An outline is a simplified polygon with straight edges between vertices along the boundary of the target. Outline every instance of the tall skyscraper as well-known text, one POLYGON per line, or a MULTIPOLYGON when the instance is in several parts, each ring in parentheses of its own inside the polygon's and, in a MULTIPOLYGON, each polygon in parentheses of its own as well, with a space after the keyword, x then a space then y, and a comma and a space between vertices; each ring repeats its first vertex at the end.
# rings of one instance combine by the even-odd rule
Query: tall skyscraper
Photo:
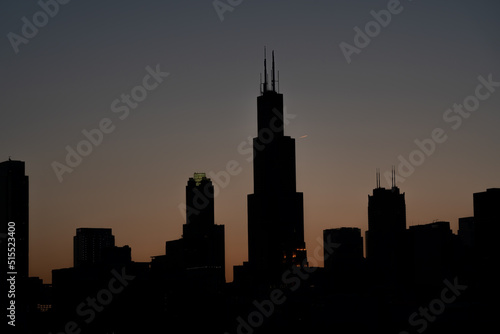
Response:
POLYGON ((264 59, 264 81, 261 85, 261 94, 257 99, 257 114, 258 136, 253 139, 254 155, 253 163, 254 183, 254 193, 248 195, 248 231, 249 265, 254 270, 271 276, 275 274, 279 275, 286 267, 307 265, 306 250, 304 239, 304 229, 303 194, 296 191, 295 139, 284 135, 283 95, 276 90, 275 66, 273 51, 271 88, 269 88, 267 70, 267 59, 264 59))
POLYGON ((393 170, 392 187, 388 189, 380 187, 380 175, 377 171, 377 187, 373 191, 373 195, 368 195, 368 230, 366 233, 366 257, 369 265, 379 271, 387 274, 385 278, 397 279, 396 275, 401 273, 406 259, 405 243, 406 225, 406 217, 405 196, 395 184, 395 175, 393 170))
POLYGON ((217 269, 223 281, 225 281, 225 254, 224 231, 224 225, 216 225, 214 213, 214 189, 211 179, 207 178, 205 173, 194 173, 193 178, 189 178, 186 188, 186 201, 187 205, 186 224, 183 225, 183 233, 184 245, 188 250, 185 255, 186 264, 188 268, 202 268, 217 269), (189 207, 194 208, 195 212, 189 212, 189 207))
POLYGON ((224 225, 216 225, 214 217, 214 189, 211 180, 207 178, 205 173, 194 173, 193 177, 189 178, 186 188, 186 222, 183 226, 183 235, 181 239, 166 242, 166 254, 163 260, 171 276, 175 275, 185 281, 189 279, 191 283, 198 285, 202 283, 208 285, 207 290, 219 289, 225 281, 225 242, 224 225))
POLYGON ((15 267, 18 277, 28 277, 29 267, 29 178, 25 174, 25 162, 21 161, 14 161, 10 160, 0 163, 0 213, 1 217, 0 230, 0 238, 2 266, 7 266, 7 244, 8 232, 14 231, 15 241, 15 267))
POLYGON ((93 265, 102 262, 106 253, 115 246, 115 239, 110 228, 78 228, 74 237, 74 267, 85 265, 93 265))
POLYGON ((27 306, 27 285, 29 270, 29 178, 25 174, 25 162, 10 160, 0 163, 0 252, 1 270, 0 279, 2 316, 3 322, 2 327, 7 327, 10 332, 23 333, 28 322, 26 310, 27 306), (14 321, 15 326, 8 325, 8 321, 14 321), (14 319, 7 316, 14 314, 14 319), (14 306, 15 310, 8 310, 14 306))

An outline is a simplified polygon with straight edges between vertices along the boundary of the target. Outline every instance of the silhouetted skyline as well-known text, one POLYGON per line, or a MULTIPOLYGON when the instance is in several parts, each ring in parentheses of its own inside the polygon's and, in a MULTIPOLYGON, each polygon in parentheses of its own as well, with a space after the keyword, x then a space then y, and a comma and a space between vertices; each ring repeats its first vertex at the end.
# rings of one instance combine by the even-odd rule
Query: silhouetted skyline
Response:
POLYGON ((402 11, 348 63, 338 45, 342 42, 354 45, 355 27, 362 29, 375 18, 369 12, 385 10, 388 2, 358 1, 320 2, 312 6, 301 1, 245 1, 225 14, 222 23, 211 2, 192 4, 177 0, 166 3, 125 1, 92 2, 60 4, 59 12, 15 53, 6 35, 10 32, 22 35, 23 17, 33 23, 33 15, 42 10, 37 2, 6 2, 0 26, 4 33, 2 59, 0 143, 1 160, 25 160, 32 187, 31 196, 32 261, 30 271, 50 283, 50 268, 71 266, 73 232, 80 227, 111 227, 122 241, 135 249, 134 259, 142 262, 163 251, 165 237, 178 238, 178 227, 186 222, 178 205, 184 202, 184 181, 195 171, 205 171, 218 190, 216 223, 226 225, 228 260, 226 277, 232 279, 231 267, 248 259, 246 200, 239 195, 252 193, 252 138, 256 135, 255 102, 262 65, 263 45, 276 50, 279 61, 280 76, 279 91, 287 96, 284 113, 289 115, 286 134, 296 139, 297 163, 297 189, 304 193, 305 237, 306 245, 312 244, 325 228, 349 226, 367 230, 365 199, 373 187, 374 169, 381 168, 383 187, 391 186, 385 175, 392 165, 399 166, 400 156, 410 162, 410 153, 420 149, 414 141, 425 142, 436 127, 444 130, 446 138, 414 171, 397 185, 407 192, 408 226, 439 220, 449 221, 454 232, 458 229, 458 218, 474 214, 468 195, 497 185, 500 163, 494 143, 498 143, 498 87, 478 89, 479 94, 491 94, 475 112, 447 113, 475 92, 479 76, 499 82, 498 3, 489 1, 454 4, 417 1, 401 1, 402 11), (111 119, 99 145, 59 182, 51 164, 55 161, 66 165, 67 145, 76 151, 78 143, 88 138, 81 131, 99 128, 101 119, 111 119), (229 161, 237 161, 241 169, 227 181, 221 176, 229 161), (142 86, 148 97, 137 103, 131 94, 141 99, 142 86), (133 107, 122 101, 122 94, 130 96, 133 107), (147 225, 138 236, 137 224, 147 225), (154 79, 156 68, 164 75, 154 79))
POLYGON ((500 4, 487 0, 465 3, 438 3, 406 0, 317 2, 313 5, 295 0, 188 3, 184 2, 88 1, 84 3, 44 0, 27 3, 6 2, 0 24, 3 40, 0 111, 0 184, 0 241, 5 265, 0 286, 9 296, 4 308, 22 326, 41 325, 35 332, 79 331, 94 333, 152 331, 161 319, 171 324, 170 331, 203 331, 208 322, 216 332, 315 332, 328 325, 339 331, 434 332, 459 329, 477 330, 467 325, 494 319, 487 303, 493 281, 500 223, 499 156, 500 46, 498 42, 500 4), (15 257, 11 242, 16 228, 15 257))
POLYGON ((52 269, 52 285, 42 284, 38 277, 28 277, 29 189, 24 162, 11 160, 0 163, 2 211, 2 234, 11 236, 15 256, 2 244, 3 252, 17 261, 15 265, 4 266, 2 288, 10 298, 4 305, 10 320, 5 326, 16 333, 51 332, 64 328, 83 333, 131 333, 150 330, 167 321, 169 330, 193 332, 207 329, 218 332, 263 333, 284 329, 291 333, 301 333, 309 329, 318 330, 331 321, 338 330, 366 331, 368 327, 387 332, 400 331, 410 327, 420 332, 430 327, 429 333, 460 328, 470 330, 479 322, 483 325, 492 321, 485 283, 490 282, 498 252, 494 246, 500 220, 500 187, 473 194, 474 217, 461 217, 459 234, 453 234, 448 221, 440 221, 407 227, 405 195, 397 185, 396 168, 391 171, 391 189, 381 188, 380 171, 376 171, 376 187, 368 197, 367 228, 364 248, 361 229, 350 227, 325 229, 315 249, 307 253, 304 235, 303 193, 297 192, 295 140, 284 134, 285 120, 283 97, 276 87, 275 55, 272 51, 271 87, 268 82, 267 55, 264 55, 264 76, 257 102, 258 135, 253 139, 254 193, 248 195, 248 261, 234 267, 234 282, 225 283, 226 254, 225 226, 215 224, 215 186, 206 173, 195 172, 185 186, 185 222, 180 239, 166 241, 164 253, 151 256, 151 262, 133 262, 131 246, 116 247, 112 228, 77 228, 73 241, 74 267, 52 269), (356 301, 360 310, 354 319, 336 314, 339 307, 352 316, 347 306, 356 301), (431 298, 429 309, 432 314, 411 312, 431 298), (373 321, 371 313, 375 309, 386 309, 387 313, 373 321), (318 266, 318 250, 322 245, 324 268, 318 266), (440 317, 447 304, 453 304, 446 317, 440 317), (453 299, 446 296, 448 290, 454 294, 453 299), (474 312, 477 307, 483 310, 480 315, 474 312), (434 298, 440 289, 441 300, 434 298), (17 231, 11 231, 14 221, 17 231), (461 296, 460 305, 454 302, 461 296))

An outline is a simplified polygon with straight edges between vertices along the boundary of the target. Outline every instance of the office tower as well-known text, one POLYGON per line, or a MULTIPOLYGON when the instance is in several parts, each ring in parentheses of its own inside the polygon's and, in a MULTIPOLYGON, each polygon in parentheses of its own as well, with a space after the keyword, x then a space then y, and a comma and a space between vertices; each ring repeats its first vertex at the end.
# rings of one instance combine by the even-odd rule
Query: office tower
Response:
POLYGON ((224 225, 215 225, 214 220, 214 189, 211 180, 207 178, 205 173, 194 173, 193 177, 189 179, 186 188, 186 224, 183 225, 183 235, 181 239, 166 242, 166 255, 164 261, 167 266, 172 270, 177 270, 177 274, 185 277, 187 269, 192 276, 197 275, 201 277, 205 272, 207 284, 210 278, 212 285, 219 286, 225 282, 225 255, 224 232, 224 225))
POLYGON ((395 184, 395 172, 393 169, 392 187, 388 189, 380 187, 380 173, 377 171, 377 188, 373 189, 373 194, 368 196, 368 230, 366 233, 366 256, 369 266, 373 269, 385 274, 380 276, 382 279, 399 280, 404 266, 406 253, 405 246, 406 217, 405 198, 404 193, 400 193, 400 189, 395 184))
POLYGON ((186 188, 186 201, 187 205, 186 224, 183 225, 183 233, 184 245, 188 251, 185 255, 186 264, 188 268, 206 268, 217 269, 222 276, 222 280, 225 281, 225 254, 224 231, 224 225, 216 225, 214 215, 214 189, 211 180, 207 178, 205 173, 194 173, 193 178, 189 178, 186 188), (193 207, 195 211, 189 211, 193 207))
POLYGON ((271 88, 269 87, 267 72, 267 59, 264 59, 264 81, 261 85, 261 94, 257 99, 257 114, 258 136, 253 139, 254 154, 253 159, 254 193, 248 195, 248 230, 249 264, 252 269, 265 275, 277 277, 287 268, 291 266, 302 266, 307 265, 304 237, 303 202, 303 194, 296 190, 295 140, 289 136, 284 136, 284 125, 283 96, 276 89, 275 66, 273 51, 271 88))
POLYGON ((491 263, 497 263, 499 253, 496 241, 499 235, 500 223, 500 188, 491 188, 483 192, 473 194, 474 219, 476 227, 476 240, 478 255, 483 261, 487 261, 491 263))
MULTIPOLYGON (((0 228, 0 238, 2 266, 7 266, 7 238, 15 236, 15 270, 17 273, 17 277, 28 277, 29 267, 29 178, 25 174, 25 162, 10 160, 0 163, 0 213, 1 217, 0 228), (9 232, 15 232, 9 236, 9 232)), ((3 275, 5 270, 2 270, 3 275)))
POLYGON ((0 253, 1 269, 0 278, 1 298, 2 316, 3 322, 2 327, 8 327, 9 332, 24 333, 28 324, 27 311, 29 260, 29 178, 25 174, 25 162, 21 161, 10 160, 0 163, 0 253), (7 324, 12 320, 9 316, 12 301, 15 303, 15 327, 7 324))
POLYGON ((327 289, 334 291, 341 291, 344 293, 356 291, 363 287, 366 276, 363 253, 363 239, 359 228, 344 227, 340 228, 328 229, 323 231, 324 267, 325 277, 327 284, 327 289))
POLYGON ((342 227, 343 228, 328 229, 323 231, 324 255, 324 266, 327 271, 343 270, 351 268, 355 266, 359 266, 363 259, 363 240, 360 228, 342 227))
POLYGON ((410 226, 408 232, 411 249, 413 269, 412 276, 417 284, 441 286, 444 278, 451 279, 455 273, 455 265, 456 265, 454 236, 451 230, 449 222, 439 221, 430 224, 410 226))
POLYGON ((109 249, 115 247, 115 239, 110 228, 78 228, 74 237, 74 267, 85 265, 92 265, 100 263, 103 261, 105 253, 109 249))

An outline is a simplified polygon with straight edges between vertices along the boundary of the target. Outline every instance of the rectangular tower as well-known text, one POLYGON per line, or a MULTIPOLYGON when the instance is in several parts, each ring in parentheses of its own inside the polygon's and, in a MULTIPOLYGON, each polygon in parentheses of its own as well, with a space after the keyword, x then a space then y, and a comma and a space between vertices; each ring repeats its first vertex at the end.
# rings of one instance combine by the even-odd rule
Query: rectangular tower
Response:
POLYGON ((397 281, 406 269, 408 252, 408 248, 405 244, 406 232, 406 215, 405 196, 395 184, 394 170, 393 172, 393 183, 391 188, 387 189, 380 187, 379 174, 377 174, 377 188, 373 189, 373 194, 368 196, 368 230, 366 233, 366 258, 369 266, 374 270, 384 274, 379 276, 382 281, 388 279, 397 281))
POLYGON ((225 242, 224 225, 216 225, 214 213, 214 188, 211 179, 206 177, 206 173, 194 173, 193 177, 189 179, 186 188, 186 224, 183 225, 183 247, 185 248, 184 257, 186 268, 204 268, 214 270, 218 273, 221 281, 225 282, 225 242))
POLYGON ((27 284, 29 272, 29 178, 25 174, 25 162, 21 161, 10 160, 0 163, 0 254, 1 268, 0 280, 2 316, 2 327, 8 327, 9 332, 24 333, 28 322, 27 313, 27 307, 28 289, 27 284), (15 319, 15 327, 6 323, 15 319), (8 316, 16 317, 10 319, 8 316))
POLYGON ((0 163, 0 214, 1 218, 0 227, 0 241, 2 266, 7 266, 7 238, 14 235, 15 239, 15 267, 18 277, 28 277, 29 267, 29 178, 25 174, 25 163, 22 161, 16 161, 11 160, 0 163), (13 231, 12 235, 7 234, 13 231))
POLYGON ((496 238, 497 240, 500 230, 500 188, 490 188, 484 192, 474 193, 473 196, 474 218, 476 237, 476 242, 478 254, 481 260, 491 263, 497 263, 499 254, 496 238))
POLYGON ((74 267, 85 265, 92 265, 100 263, 104 260, 106 253, 115 246, 115 239, 110 228, 78 228, 74 237, 74 267))

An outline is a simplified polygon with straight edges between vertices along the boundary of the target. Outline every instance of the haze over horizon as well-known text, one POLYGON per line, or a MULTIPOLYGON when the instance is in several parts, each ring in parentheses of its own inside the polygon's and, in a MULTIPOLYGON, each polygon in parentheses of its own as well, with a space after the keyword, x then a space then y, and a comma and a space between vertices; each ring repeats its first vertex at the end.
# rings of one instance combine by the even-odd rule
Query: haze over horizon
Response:
MULTIPOLYGON (((500 83, 499 3, 489 0, 457 2, 401 1, 401 11, 348 62, 339 45, 343 42, 355 45, 356 26, 364 30, 366 23, 375 20, 371 11, 387 10, 389 1, 319 1, 313 5, 302 1, 245 1, 224 13, 222 22, 211 1, 198 3, 146 1, 75 2, 60 5, 58 12, 16 53, 7 37, 3 39, 1 57, 3 65, 2 80, 0 150, 3 160, 24 160, 30 181, 30 274, 50 283, 52 269, 72 267, 73 237, 79 227, 112 227, 117 246, 130 245, 134 261, 149 261, 151 256, 164 254, 165 241, 179 239, 185 219, 180 208, 185 201, 185 185, 194 172, 205 172, 220 189, 215 199, 215 222, 226 226, 226 280, 232 281, 232 267, 247 260, 247 194, 253 193, 251 138, 257 136, 257 97, 259 93, 259 74, 263 72, 263 46, 275 51, 288 122, 284 134, 296 138, 297 191, 304 193, 304 221, 307 252, 311 259, 324 229, 347 226, 358 227, 366 232, 368 196, 375 187, 376 168, 384 174, 396 165, 400 190, 405 193, 408 225, 424 224, 437 220, 449 221, 456 233, 459 217, 472 216, 472 194, 500 186, 498 145, 500 141, 499 87, 484 82, 500 83), (59 179, 54 171, 54 161, 66 165, 67 146, 75 150, 96 127, 108 131, 73 168, 59 179), (422 161, 408 176, 401 175, 401 157, 407 161, 422 161), (447 112, 457 104, 471 104, 479 92, 475 111, 447 112), (128 101, 122 96, 144 94, 142 101, 128 101), (229 179, 221 177, 231 163, 234 169, 229 179), (413 153, 429 149, 429 154, 413 153)), ((22 3, 7 0, 0 24, 3 34, 22 34, 23 16, 30 20, 41 9, 37 2, 22 3)), ((382 187, 391 186, 383 175, 382 187)))

